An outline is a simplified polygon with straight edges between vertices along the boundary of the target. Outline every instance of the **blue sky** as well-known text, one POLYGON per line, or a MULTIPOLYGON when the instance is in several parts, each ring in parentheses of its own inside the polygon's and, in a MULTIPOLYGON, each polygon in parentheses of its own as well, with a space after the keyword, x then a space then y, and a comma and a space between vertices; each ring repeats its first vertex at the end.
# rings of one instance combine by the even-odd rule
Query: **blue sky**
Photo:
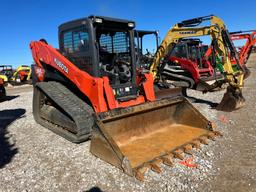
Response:
POLYGON ((87 16, 92 14, 129 19, 136 21, 137 29, 154 30, 159 30, 162 38, 170 27, 179 21, 205 15, 214 14, 222 18, 230 31, 239 30, 256 29, 256 15, 255 10, 256 4, 256 0, 247 0, 243 1, 233 0, 211 0, 205 1, 195 0, 171 1, 173 0, 164 1, 151 1, 147 0, 143 1, 133 0, 128 1, 122 0, 75 0, 71 1, 63 0, 0 0, 0 21, 1 25, 0 36, 0 64, 11 64, 16 67, 22 64, 30 64, 33 62, 29 48, 29 42, 33 40, 37 40, 44 37, 49 43, 56 47, 58 46, 57 29, 60 24, 67 21, 87 16))

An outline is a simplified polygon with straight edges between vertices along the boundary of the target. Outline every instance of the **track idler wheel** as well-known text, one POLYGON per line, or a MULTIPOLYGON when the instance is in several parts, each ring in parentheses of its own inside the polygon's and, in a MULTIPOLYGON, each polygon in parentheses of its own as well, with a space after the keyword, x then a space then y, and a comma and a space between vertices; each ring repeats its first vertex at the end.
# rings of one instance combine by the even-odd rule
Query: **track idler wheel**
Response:
POLYGON ((241 89, 230 86, 229 87, 228 85, 227 90, 222 99, 220 103, 217 107, 216 109, 222 111, 230 112, 238 109, 244 106, 245 104, 245 100, 243 96, 242 97, 242 93, 241 89))

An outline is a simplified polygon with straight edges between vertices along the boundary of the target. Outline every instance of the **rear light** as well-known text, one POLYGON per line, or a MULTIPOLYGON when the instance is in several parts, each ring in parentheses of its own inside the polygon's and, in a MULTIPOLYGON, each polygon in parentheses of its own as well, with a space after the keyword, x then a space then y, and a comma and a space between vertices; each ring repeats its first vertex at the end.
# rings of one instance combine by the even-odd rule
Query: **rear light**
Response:
POLYGON ((34 66, 35 72, 35 74, 39 81, 43 81, 44 79, 45 74, 45 70, 43 68, 36 66, 34 66))

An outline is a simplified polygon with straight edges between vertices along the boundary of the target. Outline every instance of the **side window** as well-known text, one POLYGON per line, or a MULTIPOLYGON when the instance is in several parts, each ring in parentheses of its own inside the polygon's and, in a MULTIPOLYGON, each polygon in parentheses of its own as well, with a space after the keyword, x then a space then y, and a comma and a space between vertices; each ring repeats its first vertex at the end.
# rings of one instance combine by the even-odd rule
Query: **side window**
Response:
POLYGON ((75 28, 64 31, 62 34, 63 41, 62 42, 61 49, 66 53, 66 57, 74 64, 80 69, 87 72, 87 73, 91 74, 93 73, 92 62, 92 57, 90 52, 89 39, 89 35, 85 26, 80 26, 75 28))
POLYGON ((63 43, 64 43, 63 47, 66 53, 75 53, 84 52, 89 50, 89 45, 88 40, 89 42, 89 35, 85 28, 83 27, 78 27, 80 28, 75 28, 71 30, 63 32, 63 43))
POLYGON ((83 31, 77 31, 73 33, 74 49, 75 52, 81 52, 88 51, 89 47, 88 40, 89 42, 89 36, 87 32, 83 31))
POLYGON ((64 40, 64 48, 65 52, 70 53, 74 52, 73 51, 73 47, 72 36, 72 32, 70 31, 68 32, 66 32, 63 34, 64 38, 63 36, 64 40))
POLYGON ((172 51, 170 55, 170 56, 181 57, 179 58, 185 57, 186 58, 187 57, 186 50, 186 46, 183 44, 180 44, 176 45, 174 49, 172 51))

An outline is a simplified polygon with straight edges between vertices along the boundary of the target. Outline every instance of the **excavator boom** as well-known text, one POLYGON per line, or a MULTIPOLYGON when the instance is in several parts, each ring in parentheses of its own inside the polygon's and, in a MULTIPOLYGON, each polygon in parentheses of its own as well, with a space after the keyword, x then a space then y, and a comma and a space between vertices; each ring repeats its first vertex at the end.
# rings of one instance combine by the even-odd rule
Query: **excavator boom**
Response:
POLYGON ((203 91, 206 92, 219 86, 224 83, 229 83, 230 87, 218 107, 219 110, 230 111, 240 108, 244 105, 244 99, 241 93, 241 87, 243 86, 243 82, 245 70, 241 65, 239 61, 238 55, 230 38, 229 34, 223 21, 219 18, 213 15, 197 18, 183 21, 174 25, 167 33, 161 44, 158 49, 154 57, 149 71, 153 74, 155 81, 161 81, 161 77, 164 67, 166 63, 162 61, 167 54, 167 53, 171 52, 180 40, 186 38, 202 36, 211 36, 214 55, 219 59, 222 60, 223 75, 225 76, 225 80, 217 81, 206 89, 203 91), (231 55, 235 59, 237 66, 238 70, 234 70, 231 61, 229 57, 231 55), (212 21, 210 25, 203 26, 199 26, 202 22, 208 20, 212 21))

